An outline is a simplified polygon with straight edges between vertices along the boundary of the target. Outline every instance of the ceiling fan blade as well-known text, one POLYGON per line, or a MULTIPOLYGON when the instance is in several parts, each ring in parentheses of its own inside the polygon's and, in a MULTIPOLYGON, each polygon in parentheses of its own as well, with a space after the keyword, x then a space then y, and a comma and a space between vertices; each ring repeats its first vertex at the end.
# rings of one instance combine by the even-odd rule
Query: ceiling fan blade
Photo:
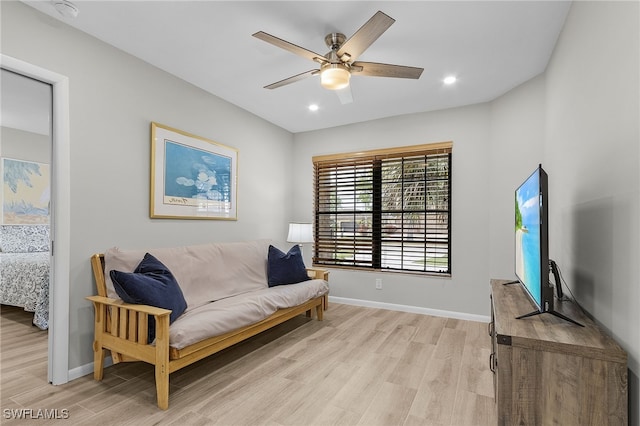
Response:
POLYGON ((261 31, 254 33, 253 36, 264 41, 298 55, 314 61, 322 63, 327 61, 325 57, 322 55, 301 47, 287 41, 274 36, 269 34, 261 31))
POLYGON ((342 45, 337 52, 338 57, 345 62, 349 62, 353 61, 358 57, 376 40, 396 21, 379 10, 372 18, 371 18, 346 41, 342 45), (345 54, 349 56, 343 59, 345 54))
POLYGON ((310 70, 305 72, 304 72, 285 79, 271 84, 264 87, 264 88, 269 89, 273 89, 281 87, 301 80, 314 75, 318 74, 320 70, 310 70))
POLYGON ((351 84, 346 87, 335 91, 342 105, 353 103, 353 97, 351 89, 351 84))
POLYGON ((401 78, 418 79, 421 75, 424 68, 397 65, 368 62, 354 62, 352 65, 352 74, 355 75, 369 76, 386 77, 401 78), (357 69, 361 66, 361 70, 357 69))

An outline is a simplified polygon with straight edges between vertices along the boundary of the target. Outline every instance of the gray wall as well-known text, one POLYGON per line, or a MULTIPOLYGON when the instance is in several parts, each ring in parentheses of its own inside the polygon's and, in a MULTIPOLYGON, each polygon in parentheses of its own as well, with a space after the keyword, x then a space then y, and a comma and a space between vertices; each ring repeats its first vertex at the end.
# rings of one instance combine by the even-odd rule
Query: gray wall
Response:
POLYGON ((123 248, 163 247, 212 241, 236 241, 267 237, 279 242, 285 239, 291 210, 288 170, 292 161, 292 134, 129 55, 17 2, 1 2, 2 53, 67 76, 70 82, 71 220, 70 287, 70 326, 69 369, 92 362, 93 309, 84 297, 95 293, 89 262, 90 255, 116 245, 123 248), (163 124, 211 139, 239 150, 238 221, 149 219, 150 145, 150 121, 163 124))
POLYGON ((639 392, 640 360, 640 98, 640 2, 574 2, 546 74, 546 115, 545 160, 550 169, 552 241, 549 249, 561 266, 568 283, 576 297, 587 311, 625 347, 629 354, 631 415, 630 424, 640 425, 640 396, 639 392))
POLYGON ((39 134, 7 127, 0 127, 0 141, 3 143, 0 147, 0 156, 15 159, 33 161, 45 164, 49 164, 51 160, 51 141, 49 136, 39 134))
POLYGON ((534 170, 540 162, 546 168, 543 149, 545 118, 544 110, 545 104, 545 76, 538 76, 504 95, 491 103, 491 141, 489 146, 491 162, 489 169, 489 195, 491 202, 489 217, 490 238, 489 242, 490 260, 490 276, 514 279, 515 252, 514 247, 514 191, 534 170))
POLYGON ((453 140, 452 175, 452 276, 448 278, 392 273, 359 272, 337 269, 331 271, 331 293, 335 296, 480 315, 489 315, 489 253, 487 246, 489 239, 489 202, 488 193, 490 157, 489 153, 490 107, 487 103, 472 106, 428 113, 414 114, 323 130, 296 134, 294 148, 296 182, 294 188, 295 214, 306 220, 312 221, 313 193, 313 171, 311 156, 453 140), (383 279, 383 290, 375 290, 375 278, 383 279))

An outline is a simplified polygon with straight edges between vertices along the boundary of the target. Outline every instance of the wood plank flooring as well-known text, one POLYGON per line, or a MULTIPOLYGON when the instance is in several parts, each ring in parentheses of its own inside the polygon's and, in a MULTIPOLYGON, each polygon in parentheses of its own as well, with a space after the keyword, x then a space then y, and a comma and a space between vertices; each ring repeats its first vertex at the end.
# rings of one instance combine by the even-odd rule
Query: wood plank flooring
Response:
POLYGON ((492 374, 488 367, 490 344, 486 324, 407 313, 337 304, 332 302, 323 323, 300 316, 262 334, 172 374, 170 378, 170 408, 165 412, 156 407, 153 367, 143 363, 123 363, 106 368, 103 382, 95 382, 90 374, 59 387, 46 384, 47 334, 30 325, 31 315, 20 309, 2 306, 0 332, 0 423, 10 425, 24 424, 123 425, 265 425, 269 426, 308 425, 440 425, 475 426, 496 424, 492 374), (69 413, 66 420, 19 420, 6 418, 7 409, 57 409, 59 415, 69 413))

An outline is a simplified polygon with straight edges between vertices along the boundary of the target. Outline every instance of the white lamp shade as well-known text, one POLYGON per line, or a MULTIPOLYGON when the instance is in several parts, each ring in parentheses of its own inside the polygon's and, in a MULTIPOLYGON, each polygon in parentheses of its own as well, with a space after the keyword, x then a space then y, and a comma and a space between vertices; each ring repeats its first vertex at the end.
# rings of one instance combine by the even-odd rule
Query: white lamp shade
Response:
POLYGON ((289 223, 289 230, 287 240, 288 242, 299 243, 308 243, 313 242, 313 231, 311 223, 289 223))

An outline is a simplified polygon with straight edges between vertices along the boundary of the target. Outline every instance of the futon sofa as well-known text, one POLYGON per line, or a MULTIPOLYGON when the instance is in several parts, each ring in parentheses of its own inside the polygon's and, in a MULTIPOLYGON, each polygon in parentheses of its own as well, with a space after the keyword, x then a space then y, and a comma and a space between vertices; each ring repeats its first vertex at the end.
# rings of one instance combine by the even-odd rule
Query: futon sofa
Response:
POLYGON ((244 242, 218 243, 145 250, 124 250, 112 248, 91 258, 98 295, 87 297, 95 306, 94 379, 102 380, 105 351, 110 350, 114 363, 126 361, 143 361, 154 364, 158 407, 168 409, 169 393, 169 374, 236 343, 301 314, 311 317, 314 310, 318 320, 322 320, 328 297, 328 271, 305 268, 298 245, 285 254, 265 240, 244 242))

